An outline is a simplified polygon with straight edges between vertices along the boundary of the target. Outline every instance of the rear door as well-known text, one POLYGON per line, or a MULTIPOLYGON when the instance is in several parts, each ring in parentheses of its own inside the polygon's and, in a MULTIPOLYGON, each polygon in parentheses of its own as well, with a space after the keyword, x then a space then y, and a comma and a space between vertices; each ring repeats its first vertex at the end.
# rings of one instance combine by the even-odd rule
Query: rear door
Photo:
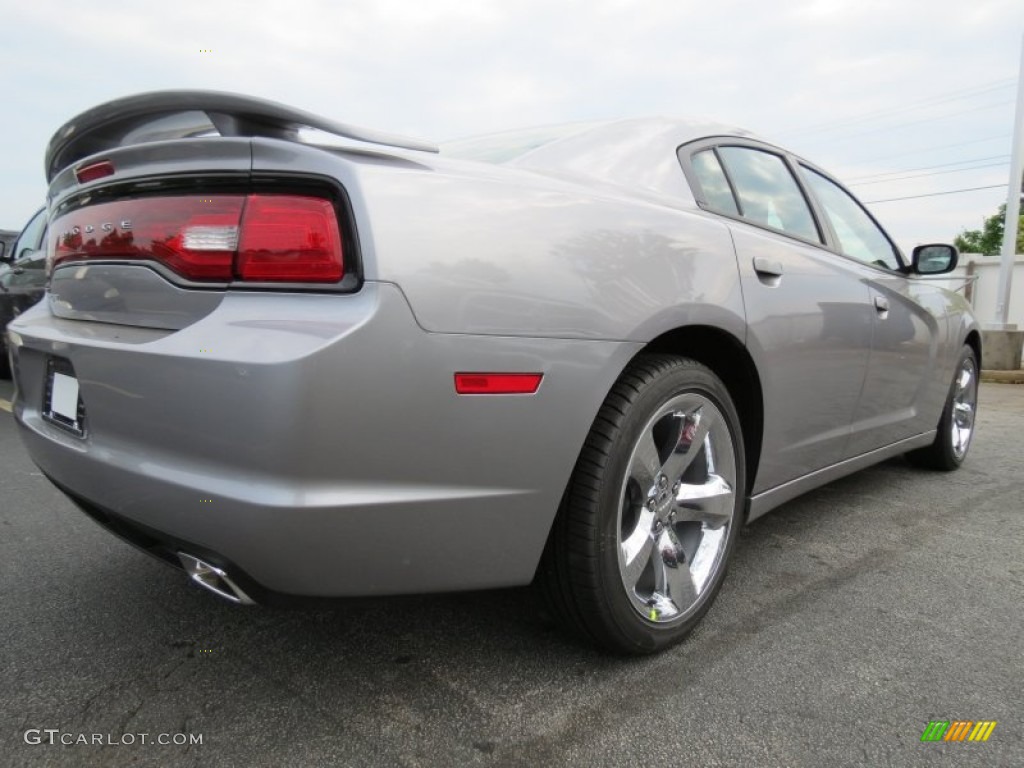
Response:
POLYGON ((867 371, 871 345, 873 308, 862 265, 837 257, 825 248, 826 237, 793 173, 792 164, 780 153, 752 142, 727 143, 686 147, 679 154, 702 207, 732 219, 730 225, 737 253, 748 322, 748 346, 760 363, 765 406, 762 453, 753 493, 757 494, 841 460, 867 371))

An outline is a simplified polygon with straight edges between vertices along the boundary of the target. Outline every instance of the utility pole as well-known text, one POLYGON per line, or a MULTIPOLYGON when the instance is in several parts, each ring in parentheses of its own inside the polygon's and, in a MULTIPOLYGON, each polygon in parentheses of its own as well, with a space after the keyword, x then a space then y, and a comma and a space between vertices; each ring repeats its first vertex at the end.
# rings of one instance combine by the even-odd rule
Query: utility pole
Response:
POLYGON ((1010 178, 1008 189, 1004 235, 1001 252, 1001 265, 997 295, 996 317, 992 326, 993 330, 1016 331, 1016 324, 1008 324, 1012 280, 1020 211, 1020 203, 1024 173, 1024 36, 1022 36, 1021 54, 1012 153, 1010 178))

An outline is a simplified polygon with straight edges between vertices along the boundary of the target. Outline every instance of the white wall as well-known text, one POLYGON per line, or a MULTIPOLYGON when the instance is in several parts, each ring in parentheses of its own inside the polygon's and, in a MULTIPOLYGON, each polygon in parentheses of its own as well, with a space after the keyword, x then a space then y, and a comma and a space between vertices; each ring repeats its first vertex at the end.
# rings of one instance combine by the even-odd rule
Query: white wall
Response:
MULTIPOLYGON (((997 293, 1001 260, 999 256, 984 256, 973 254, 961 254, 959 264, 952 275, 962 277, 972 272, 978 278, 966 295, 970 297, 976 314, 980 323, 987 325, 996 321, 997 293)), ((1013 272, 1008 323, 1015 323, 1020 330, 1024 330, 1024 256, 1018 255, 1015 259, 1013 272)), ((964 294, 963 280, 952 279, 948 283, 948 288, 960 288, 960 292, 964 294)))

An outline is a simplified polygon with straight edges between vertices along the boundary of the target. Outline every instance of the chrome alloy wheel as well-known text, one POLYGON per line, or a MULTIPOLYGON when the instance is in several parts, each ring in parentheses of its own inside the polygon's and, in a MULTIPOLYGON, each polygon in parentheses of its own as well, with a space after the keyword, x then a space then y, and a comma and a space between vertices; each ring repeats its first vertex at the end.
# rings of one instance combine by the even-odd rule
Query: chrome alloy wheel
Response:
POLYGON ((963 459, 968 449, 973 432, 977 400, 977 373, 975 361, 970 355, 963 359, 954 387, 951 424, 951 443, 953 452, 958 461, 963 459))
POLYGON ((631 453, 618 512, 618 562, 622 583, 635 610, 648 620, 657 623, 676 622, 694 611, 723 563, 731 525, 735 524, 736 457, 734 444, 725 417, 711 399, 696 393, 683 393, 666 402, 645 425, 631 453))

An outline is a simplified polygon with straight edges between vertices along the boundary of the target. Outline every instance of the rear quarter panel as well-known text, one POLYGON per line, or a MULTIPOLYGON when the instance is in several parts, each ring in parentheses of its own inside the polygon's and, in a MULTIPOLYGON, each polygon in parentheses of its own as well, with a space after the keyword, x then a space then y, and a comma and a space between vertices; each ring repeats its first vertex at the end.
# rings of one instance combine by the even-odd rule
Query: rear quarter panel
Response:
POLYGON ((530 172, 414 154, 409 158, 361 153, 332 154, 266 140, 254 141, 254 173, 300 168, 304 164, 342 180, 352 200, 367 279, 397 283, 405 293, 422 328, 432 332, 647 341, 665 331, 692 323, 716 326, 744 339, 743 304, 732 243, 726 226, 695 210, 630 197, 621 189, 597 185, 591 188, 530 172))

